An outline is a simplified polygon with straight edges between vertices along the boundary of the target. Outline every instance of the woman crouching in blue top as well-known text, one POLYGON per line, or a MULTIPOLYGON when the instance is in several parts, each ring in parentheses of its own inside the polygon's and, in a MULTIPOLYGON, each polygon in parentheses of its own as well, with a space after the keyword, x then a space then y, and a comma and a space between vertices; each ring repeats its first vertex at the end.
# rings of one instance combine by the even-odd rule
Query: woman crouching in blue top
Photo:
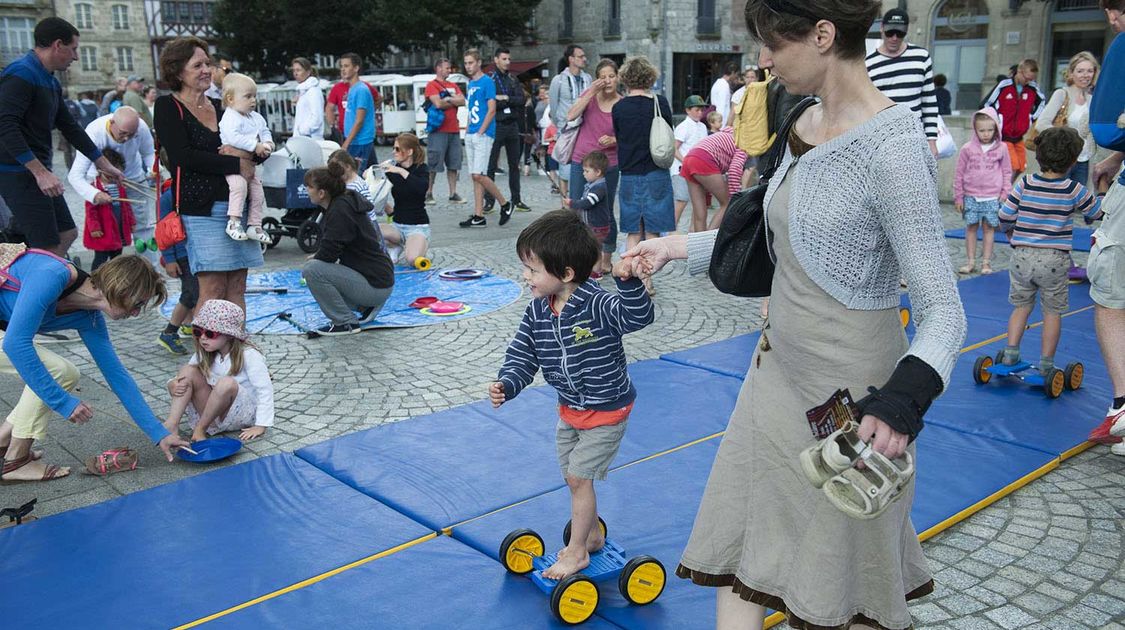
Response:
POLYGON ((69 468, 43 464, 30 446, 46 436, 47 419, 52 411, 79 425, 89 421, 95 414, 90 406, 70 393, 78 383, 79 372, 72 363, 33 343, 35 333, 68 330, 77 331, 106 380, 136 424, 162 449, 170 462, 174 450, 189 443, 167 431, 145 401, 137 385, 118 357, 109 338, 105 318, 120 319, 137 316, 147 307, 160 305, 167 297, 164 281, 148 262, 137 256, 122 256, 107 262, 90 275, 63 259, 43 250, 26 249, 21 245, 0 245, 0 319, 8 321, 0 356, 0 372, 17 373, 27 385, 15 409, 0 426, 0 453, 5 453, 0 481, 45 481, 68 475, 69 468))

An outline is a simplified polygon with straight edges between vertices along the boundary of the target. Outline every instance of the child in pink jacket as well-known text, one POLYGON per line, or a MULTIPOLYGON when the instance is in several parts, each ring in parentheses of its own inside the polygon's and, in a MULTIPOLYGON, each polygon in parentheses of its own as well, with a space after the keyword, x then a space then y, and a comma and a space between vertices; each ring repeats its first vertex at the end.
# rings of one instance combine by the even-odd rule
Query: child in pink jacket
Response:
POLYGON ((976 245, 978 225, 983 226, 983 246, 981 274, 990 274, 995 230, 999 225, 998 211, 1003 200, 1007 198, 1011 187, 1011 163, 1008 151, 999 136, 999 117, 994 108, 987 107, 975 113, 972 120, 974 133, 960 151, 954 179, 954 197, 955 209, 964 216, 966 227, 966 243, 967 263, 957 270, 962 274, 972 273, 975 266, 976 245))

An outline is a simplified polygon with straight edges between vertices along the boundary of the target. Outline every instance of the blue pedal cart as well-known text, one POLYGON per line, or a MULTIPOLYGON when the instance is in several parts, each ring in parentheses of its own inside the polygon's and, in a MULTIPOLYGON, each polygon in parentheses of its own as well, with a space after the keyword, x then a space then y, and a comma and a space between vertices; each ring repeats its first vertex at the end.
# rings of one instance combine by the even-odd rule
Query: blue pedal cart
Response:
MULTIPOLYGON (((551 612, 562 622, 572 625, 585 622, 594 614, 599 600, 599 593, 595 582, 617 579, 619 590, 625 599, 634 605, 646 605, 656 600, 662 592, 666 582, 666 572, 661 562, 652 556, 642 555, 627 560, 624 549, 607 537, 604 548, 590 555, 590 565, 581 571, 557 581, 543 577, 542 572, 555 563, 558 554, 545 555, 545 545, 541 536, 529 529, 517 529, 507 535, 500 546, 499 558, 508 571, 517 574, 531 574, 531 579, 544 593, 549 595, 551 612)), ((563 532, 564 545, 569 543, 571 524, 568 520, 563 532)), ((599 517, 599 524, 603 534, 607 533, 606 523, 599 517)))
POLYGON ((985 355, 977 358, 973 366, 973 379, 978 384, 988 384, 994 376, 1016 378, 1034 387, 1041 387, 1048 398, 1057 398, 1065 391, 1072 391, 1080 388, 1084 375, 1084 365, 1079 362, 1069 363, 1063 370, 1052 368, 1042 373, 1037 367, 1026 361, 1021 361, 1008 367, 1001 363, 1002 350, 994 357, 985 355))

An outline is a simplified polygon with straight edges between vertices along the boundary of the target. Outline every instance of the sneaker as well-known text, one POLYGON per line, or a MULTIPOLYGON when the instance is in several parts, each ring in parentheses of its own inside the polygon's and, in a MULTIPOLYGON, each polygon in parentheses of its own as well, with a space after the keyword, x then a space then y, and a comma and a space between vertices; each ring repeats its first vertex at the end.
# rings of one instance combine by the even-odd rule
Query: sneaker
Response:
POLYGON ((515 203, 514 210, 522 212, 530 212, 531 208, 521 201, 515 203))
POLYGON ((239 241, 247 240, 246 232, 242 229, 240 220, 236 218, 229 219, 225 230, 227 235, 234 240, 239 241))
POLYGON ((332 336, 353 334, 361 332, 359 324, 349 323, 347 324, 333 324, 318 328, 316 332, 325 336, 332 336))
POLYGON ((173 333, 166 333, 162 332, 158 338, 158 343, 171 353, 177 355, 184 355, 189 354, 189 350, 184 346, 177 334, 173 333))
POLYGON ((494 214, 495 210, 494 202, 489 202, 484 205, 483 210, 483 214, 494 214))
POLYGON ((509 202, 502 204, 500 210, 500 214, 499 225, 503 226, 508 223, 513 213, 513 204, 509 200, 509 202))
POLYGON ((247 240, 253 240, 262 243, 271 244, 272 240, 268 234, 259 226, 255 225, 250 225, 246 231, 245 234, 247 240))
POLYGON ((193 337, 193 326, 190 324, 185 324, 180 326, 178 332, 180 337, 185 337, 189 338, 193 337))
POLYGON ((427 194, 425 198, 424 204, 427 205, 431 205, 436 204, 436 201, 432 194, 427 194))
POLYGON ((470 218, 459 223, 459 226, 463 228, 482 227, 486 227, 487 223, 485 218, 482 216, 471 215, 470 218))
POLYGON ((1125 406, 1117 408, 1110 408, 1106 417, 1106 422, 1112 422, 1109 431, 1111 435, 1119 437, 1125 437, 1125 406))
POLYGON ((1121 443, 1125 434, 1125 426, 1118 425, 1125 425, 1125 422, 1121 419, 1125 417, 1125 407, 1117 408, 1110 408, 1108 411, 1104 420, 1089 435, 1087 439, 1089 441, 1101 444, 1114 444, 1121 443), (1120 433, 1114 433, 1115 428, 1120 433))
POLYGON ((537 171, 538 176, 544 177, 548 174, 541 168, 540 167, 537 171))
POLYGON ((561 192, 557 185, 552 184, 550 191, 551 194, 554 195, 561 194, 561 192))
POLYGON ((1120 443, 1113 444, 1110 449, 1111 453, 1117 455, 1121 456, 1125 456, 1125 442, 1118 442, 1120 443))
POLYGON ((379 310, 374 307, 368 307, 359 312, 359 323, 360 325, 368 323, 374 320, 378 314, 379 310))
POLYGON ((1021 359, 1019 349, 1015 349, 1003 348, 1001 355, 1001 364, 1005 366, 1013 366, 1019 363, 1021 359))
POLYGON ((449 202, 455 204, 464 204, 467 202, 459 194, 453 193, 449 198, 449 202))
POLYGON ((526 177, 530 176, 530 169, 529 165, 525 164, 523 167, 522 174, 525 178, 526 177))

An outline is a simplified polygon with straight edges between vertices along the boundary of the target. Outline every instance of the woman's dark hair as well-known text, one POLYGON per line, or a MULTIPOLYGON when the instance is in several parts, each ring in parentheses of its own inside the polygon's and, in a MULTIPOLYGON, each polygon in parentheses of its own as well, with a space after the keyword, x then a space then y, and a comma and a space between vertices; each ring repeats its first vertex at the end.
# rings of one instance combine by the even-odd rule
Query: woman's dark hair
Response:
POLYGON ((327 164, 337 163, 349 170, 358 173, 358 162, 346 150, 338 149, 331 154, 327 160, 327 164))
POLYGON ((35 46, 41 48, 51 47, 55 41, 61 40, 64 45, 70 45, 76 37, 80 35, 79 31, 70 23, 60 17, 48 17, 39 22, 34 29, 33 36, 35 46))
POLYGON ((1099 5, 1102 10, 1115 10, 1125 12, 1125 0, 1099 0, 1099 5))
POLYGON ((576 50, 581 50, 582 46, 571 44, 565 48, 564 53, 558 65, 558 73, 561 73, 569 67, 569 58, 574 56, 576 50))
POLYGON ((545 214, 522 231, 517 239, 516 247, 518 256, 526 261, 531 253, 544 265, 545 270, 554 277, 561 279, 565 276, 568 267, 574 271, 573 282, 581 283, 587 280, 594 265, 600 258, 600 248, 590 228, 583 223, 576 212, 569 210, 555 210, 545 214))
POLYGON ((198 37, 186 36, 170 40, 162 49, 159 62, 161 74, 172 91, 179 91, 182 87, 182 81, 180 75, 198 47, 206 53, 208 49, 207 43, 198 37))
POLYGON ((301 57, 296 57, 292 60, 290 65, 296 64, 301 66, 311 76, 317 76, 317 71, 316 69, 307 58, 301 57))
POLYGON ((343 166, 337 162, 330 161, 326 167, 317 167, 307 171, 304 178, 304 184, 326 191, 331 200, 343 194, 346 189, 346 184, 344 180, 345 171, 343 166))
POLYGON ((1080 135, 1073 128, 1062 126, 1064 127, 1052 127, 1039 134, 1036 140, 1036 154, 1041 170, 1059 173, 1065 173, 1074 165, 1083 148, 1084 143, 1080 135))
POLYGON ((619 70, 618 64, 614 60, 607 58, 602 58, 598 63, 595 68, 594 76, 597 77, 600 73, 603 68, 609 67, 613 69, 615 74, 617 74, 619 70))
POLYGON ((796 41, 808 35, 820 19, 832 22, 836 28, 834 47, 836 56, 845 59, 862 59, 866 53, 865 37, 881 10, 880 0, 747 0, 744 14, 748 30, 758 40, 772 48, 785 41, 796 41))

